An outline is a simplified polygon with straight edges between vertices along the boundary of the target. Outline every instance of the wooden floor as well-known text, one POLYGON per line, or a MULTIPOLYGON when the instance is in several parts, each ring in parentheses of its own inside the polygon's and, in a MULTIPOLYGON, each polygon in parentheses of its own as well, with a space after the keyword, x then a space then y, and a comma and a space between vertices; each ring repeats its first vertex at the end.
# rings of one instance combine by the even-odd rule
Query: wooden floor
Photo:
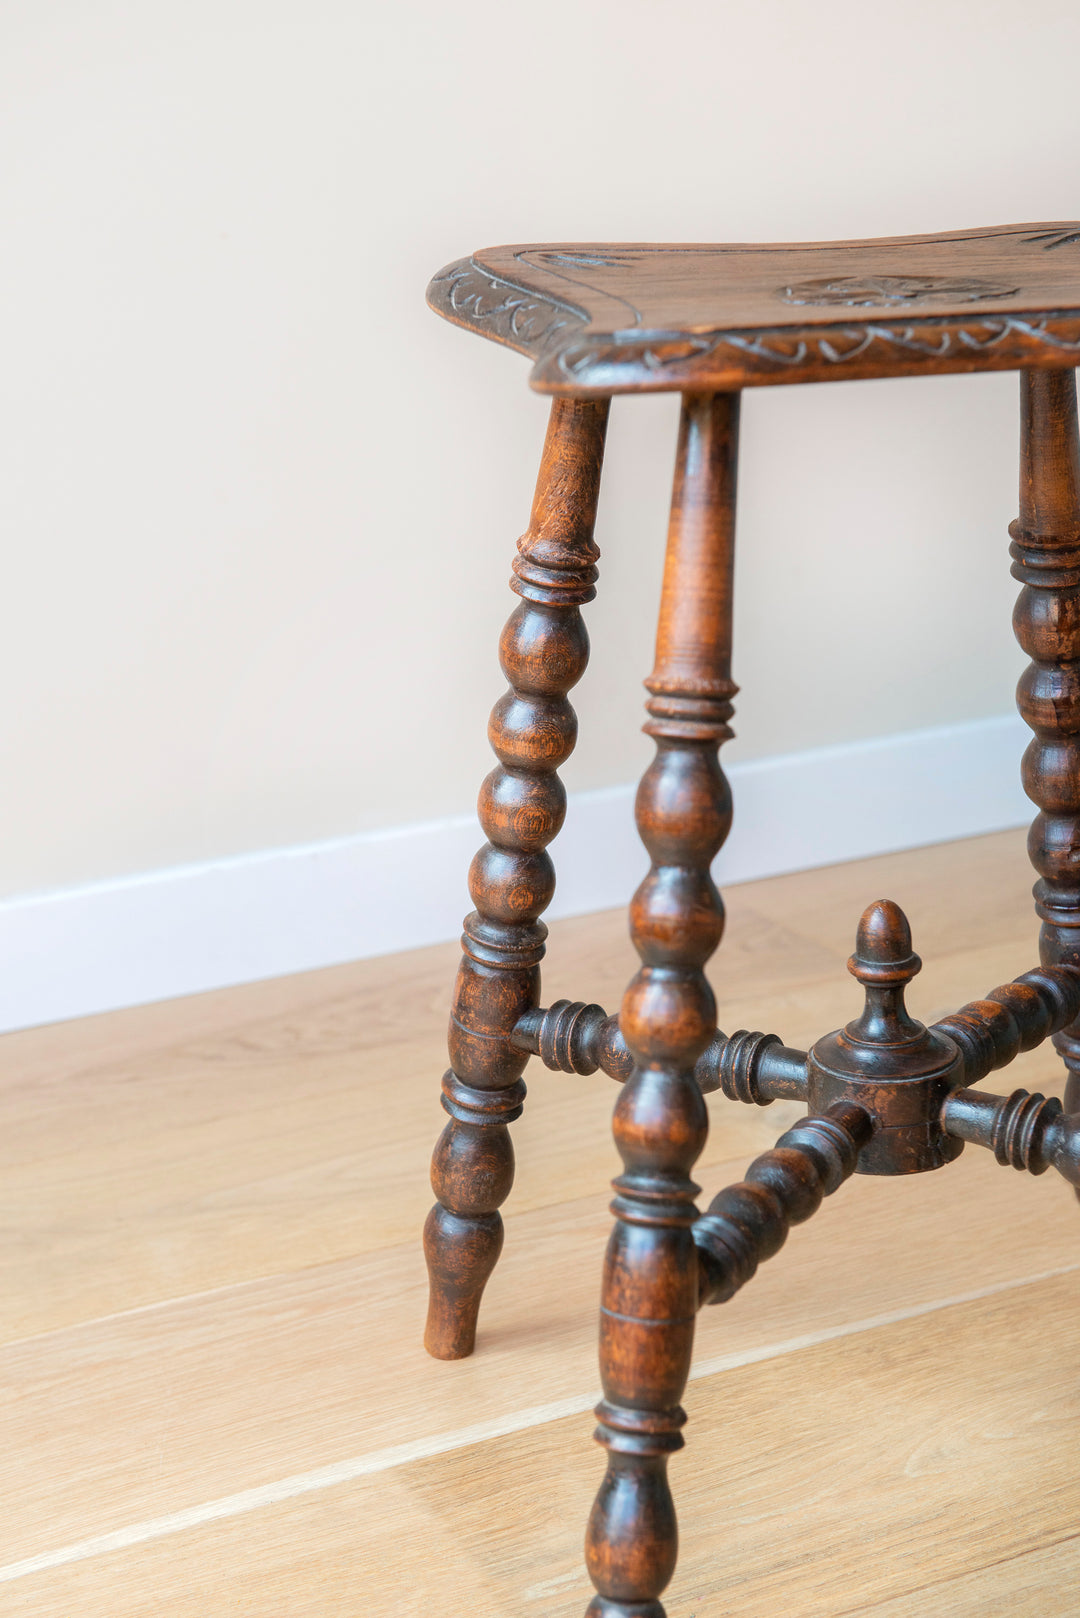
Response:
MULTIPOLYGON (((550 1075, 533 1063, 503 1260, 491 1285, 476 1357, 453 1365, 427 1361, 419 1345, 424 1287, 417 1235, 429 1200, 425 1165, 442 1116, 436 1101, 453 946, 442 947, 6 1037, 0 1044, 4 1345, 0 1350, 0 1613, 50 1618, 360 1618, 580 1618, 589 1594, 579 1544, 602 1459, 591 1439, 598 1273, 609 1217, 611 1081, 550 1075)), ((685 1450, 672 1463, 684 1548, 668 1601, 670 1618, 1039 1617, 1080 1612, 1080 1209, 1061 1180, 1020 1176, 971 1147, 948 1171, 899 1182, 858 1178, 842 1189, 731 1304, 702 1312, 685 1450)), ((734 888, 726 940, 713 972, 723 1028, 766 1028, 801 1046, 854 1014, 858 992, 843 967, 866 902, 892 896, 908 910, 925 967, 909 999, 927 1022, 1036 963, 1023 834, 1008 833, 734 888)), ((545 992, 616 1004, 633 964, 620 913, 555 924, 545 992)), ((710 1197, 799 1114, 795 1103, 754 1110, 712 1097, 712 1133, 698 1176, 710 1197)), ((997 1086, 1061 1089, 1057 1057, 1049 1049, 1021 1059, 997 1086)))

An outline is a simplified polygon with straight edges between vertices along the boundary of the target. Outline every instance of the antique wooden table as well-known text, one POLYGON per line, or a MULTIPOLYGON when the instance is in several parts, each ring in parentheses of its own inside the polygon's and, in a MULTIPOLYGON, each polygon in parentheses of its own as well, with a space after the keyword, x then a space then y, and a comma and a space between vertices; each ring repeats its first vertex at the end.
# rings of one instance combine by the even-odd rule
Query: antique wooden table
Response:
POLYGON ((533 245, 488 249, 439 272, 428 299, 447 319, 531 356, 533 386, 553 399, 530 525, 519 543, 512 587, 521 599, 503 631, 500 656, 510 687, 494 708, 488 732, 499 763, 480 788, 479 813, 488 841, 475 857, 442 1096, 450 1120, 435 1150, 432 1178, 437 1199, 424 1232, 432 1288, 426 1342, 431 1354, 450 1359, 471 1353, 481 1295, 503 1243, 500 1209, 515 1167, 508 1125, 521 1113, 529 1055, 557 1070, 606 1073, 623 1084, 613 1121, 621 1161, 603 1286, 599 1438, 609 1457, 586 1537, 595 1618, 664 1618, 660 1596, 674 1571, 677 1536, 666 1458, 683 1444, 683 1397, 698 1306, 727 1300, 850 1173, 907 1174, 941 1169, 970 1141, 992 1149, 1000 1163, 1038 1173, 1052 1166, 1080 1186, 1080 990, 1080 476, 1075 369, 1080 363, 1080 223, 987 228, 936 236, 802 245, 533 245), (1024 787, 1039 809, 1030 838, 1043 964, 927 1030, 904 1010, 904 987, 920 967, 902 911, 880 900, 863 914, 849 968, 866 989, 863 1015, 800 1053, 770 1033, 719 1034, 704 966, 722 937, 723 908, 709 871, 731 823, 730 793, 718 762, 736 690, 730 674, 733 545, 740 390, 747 386, 1019 369, 1021 388, 1020 518, 1011 526, 1013 573, 1022 584, 1013 627, 1031 662, 1018 687, 1019 710, 1035 734, 1023 760, 1024 787), (684 396, 647 726, 657 751, 637 794, 637 823, 652 866, 631 904, 631 932, 642 961, 617 1017, 578 1002, 541 1007, 539 969, 555 872, 545 848, 561 827, 566 797, 556 771, 575 745, 576 720, 566 694, 584 672, 589 644, 579 608, 593 598, 598 552, 592 538, 610 396, 664 390, 684 396), (747 1103, 803 1097, 809 1114, 700 1215, 691 1171, 707 1136, 705 1091, 747 1103), (1068 1067, 1064 1104, 1019 1090, 997 1097, 972 1086, 1050 1035, 1068 1067))

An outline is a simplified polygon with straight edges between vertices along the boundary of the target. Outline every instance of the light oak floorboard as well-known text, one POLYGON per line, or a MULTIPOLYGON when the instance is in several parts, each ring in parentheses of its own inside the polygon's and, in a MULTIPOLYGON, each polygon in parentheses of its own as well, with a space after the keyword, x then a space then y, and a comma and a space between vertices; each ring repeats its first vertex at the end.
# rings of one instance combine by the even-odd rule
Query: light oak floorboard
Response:
MULTIPOLYGON (((581 1409, 594 1392, 598 1269, 609 1220, 611 1082, 530 1071, 527 1112, 513 1130, 521 1166, 507 1213, 507 1249, 489 1289, 477 1356, 450 1366, 428 1361, 418 1346, 425 1288, 416 1234, 429 1202, 427 1156, 443 1118, 436 1099, 455 946, 440 947, 20 1034, 0 1040, 0 1443, 0 1564, 315 1469, 411 1444, 457 1447, 297 1499, 0 1585, 0 1612, 80 1613, 92 1618, 195 1612, 537 1614, 581 1613, 580 1535, 599 1466, 581 1409), (503 1433, 471 1443, 468 1429, 486 1421, 503 1433)), ((671 1617, 878 1612, 885 1618, 956 1612, 1072 1613, 1070 1545, 1080 1491, 1058 1459, 1074 1429, 1077 1275, 1080 1264, 1080 1208, 1058 1179, 1017 1176, 972 1147, 949 1171, 905 1181, 853 1180, 732 1303, 701 1317, 689 1450, 674 1463, 685 1543, 671 1617), (981 1606, 1004 1568, 1015 1606, 981 1606), (1045 1478, 1036 1477, 1037 1444, 1048 1445, 1045 1478), (915 1430, 948 1435, 936 1451, 915 1430)), ((1023 833, 1009 833, 739 887, 728 893, 729 931, 713 969, 721 1026, 767 1028, 800 1046, 854 1014, 859 992, 844 970, 859 911, 874 897, 894 896, 910 911, 926 966, 909 999, 928 1021, 1036 964, 1023 833)), ((544 996, 595 999, 614 1010, 634 963, 621 911, 554 925, 544 996)), ((716 1099, 699 1179, 710 1197, 800 1113, 795 1103, 754 1110, 716 1099)), ((986 1083, 1061 1091, 1060 1061, 1048 1046, 986 1083)))
MULTIPOLYGON (((1080 1414, 1080 1373, 1056 1351, 1055 1332, 1076 1318, 1080 1287, 1070 1275, 695 1381, 688 1393, 688 1448, 672 1462, 681 1506, 683 1553, 668 1599, 670 1618, 760 1618, 766 1614, 828 1618, 867 1613, 925 1618, 948 1611, 995 1611, 970 1604, 995 1591, 999 1611, 1051 1618, 1075 1611, 1076 1567, 1068 1552, 1076 1511, 1075 1425, 1080 1414), (1027 1565, 1010 1573, 1019 1605, 1003 1605, 999 1570, 1020 1556, 1027 1565), (967 1581, 967 1608, 949 1606, 957 1581, 967 1581)), ((436 1457, 245 1517, 28 1578, 7 1588, 12 1612, 43 1618, 57 1612, 108 1612, 118 1618, 195 1618, 209 1611, 287 1614, 292 1618, 441 1613, 500 1618, 512 1613, 579 1618, 589 1591, 580 1564, 580 1530, 601 1468, 585 1416, 576 1416, 436 1457)))
MULTIPOLYGON (((0 1418, 8 1435, 5 1480, 0 1486, 0 1564, 318 1467, 562 1400, 596 1397, 595 1326, 599 1263, 609 1224, 605 1198, 595 1197, 514 1220, 507 1252, 491 1283, 478 1354, 450 1365, 430 1361, 419 1346, 426 1283, 417 1244, 244 1285, 17 1342, 0 1351, 0 1418)), ((698 1359, 767 1353, 790 1342, 1080 1264, 1076 1205, 1065 1185, 1030 1181, 970 1152, 948 1172, 896 1182, 860 1177, 843 1188, 730 1305, 703 1313, 697 1347, 698 1359)), ((741 1161, 717 1170, 711 1190, 742 1176, 741 1161)))
POLYGON ((912 1593, 868 1608, 866 1618, 924 1618, 930 1610, 953 1618, 1042 1618, 1046 1614, 1080 1612, 1080 1536, 1072 1534, 1044 1548, 991 1562, 988 1566, 941 1583, 931 1583, 912 1593))
MULTIPOLYGON (((436 1090, 445 1061, 445 1022, 457 947, 448 945, 13 1035, 0 1040, 0 1231, 0 1340, 410 1240, 425 1201, 430 1143, 443 1123, 436 1090)), ((918 936, 928 961, 910 999, 915 1013, 930 1021, 1035 963, 1023 833, 1010 833, 737 887, 728 893, 729 928, 713 972, 721 1026, 772 1029, 798 1047, 854 1014, 859 992, 843 969, 863 902, 885 892, 928 910, 928 924, 918 936), (940 884, 963 898, 951 908, 935 895, 940 884)), ((533 1063, 526 1117, 514 1127, 520 1166, 512 1206, 519 1211, 557 1204, 609 1179, 613 1162, 608 1125, 613 1096, 610 1081, 548 1074, 533 1063)), ((554 924, 545 981, 546 998, 586 998, 615 1008, 635 963, 621 911, 554 924)), ((762 1112, 713 1104, 713 1131, 703 1164, 755 1153, 769 1143, 795 1113, 777 1106, 762 1112)), ((1026 1082, 1056 1084, 1057 1060, 1049 1051, 1016 1066, 1026 1082)))

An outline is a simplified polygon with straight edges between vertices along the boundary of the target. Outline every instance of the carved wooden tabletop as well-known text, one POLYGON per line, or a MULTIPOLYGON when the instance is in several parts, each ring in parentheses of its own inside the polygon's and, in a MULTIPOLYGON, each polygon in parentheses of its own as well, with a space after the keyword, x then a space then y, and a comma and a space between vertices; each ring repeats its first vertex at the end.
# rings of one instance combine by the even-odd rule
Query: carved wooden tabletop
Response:
POLYGON ((1080 222, 1018 225, 926 236, 805 244, 538 244, 487 248, 438 272, 427 291, 430 305, 446 318, 533 358, 532 385, 543 393, 585 395, 633 391, 734 390, 744 386, 1046 366, 1080 366, 1080 222))

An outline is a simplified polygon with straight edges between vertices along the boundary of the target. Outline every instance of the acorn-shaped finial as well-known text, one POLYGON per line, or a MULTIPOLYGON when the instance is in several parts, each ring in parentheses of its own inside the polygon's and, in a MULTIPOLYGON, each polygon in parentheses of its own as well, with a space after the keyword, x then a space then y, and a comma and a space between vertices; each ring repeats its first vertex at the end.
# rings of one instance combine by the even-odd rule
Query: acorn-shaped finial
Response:
POLYGON ((939 1167, 956 1155, 960 1144, 946 1134, 940 1120, 943 1099, 963 1078, 963 1064, 955 1043, 911 1018, 904 1004, 905 988, 922 966, 912 947, 911 932, 905 913, 893 902, 881 899, 868 907, 859 921, 855 951, 847 965, 865 992, 861 1014, 841 1030, 816 1040, 808 1056, 808 1097, 812 1114, 825 1111, 838 1100, 856 1101, 868 1111, 875 1124, 873 1137, 860 1153, 858 1173, 905 1174, 939 1167))
POLYGON ((891 900, 879 900, 867 907, 860 920, 857 931, 855 952, 848 960, 848 970, 864 985, 906 984, 920 971, 922 963, 920 957, 913 952, 910 926, 904 912, 891 900))
POLYGON ((906 986, 921 968, 921 960, 912 950, 910 925, 903 911, 893 901, 879 900, 865 910, 858 924, 855 953, 848 959, 848 969, 864 988, 866 998, 863 1013, 847 1030, 852 1039, 874 1043, 908 1042, 922 1034, 924 1027, 909 1016, 903 999, 906 986))

